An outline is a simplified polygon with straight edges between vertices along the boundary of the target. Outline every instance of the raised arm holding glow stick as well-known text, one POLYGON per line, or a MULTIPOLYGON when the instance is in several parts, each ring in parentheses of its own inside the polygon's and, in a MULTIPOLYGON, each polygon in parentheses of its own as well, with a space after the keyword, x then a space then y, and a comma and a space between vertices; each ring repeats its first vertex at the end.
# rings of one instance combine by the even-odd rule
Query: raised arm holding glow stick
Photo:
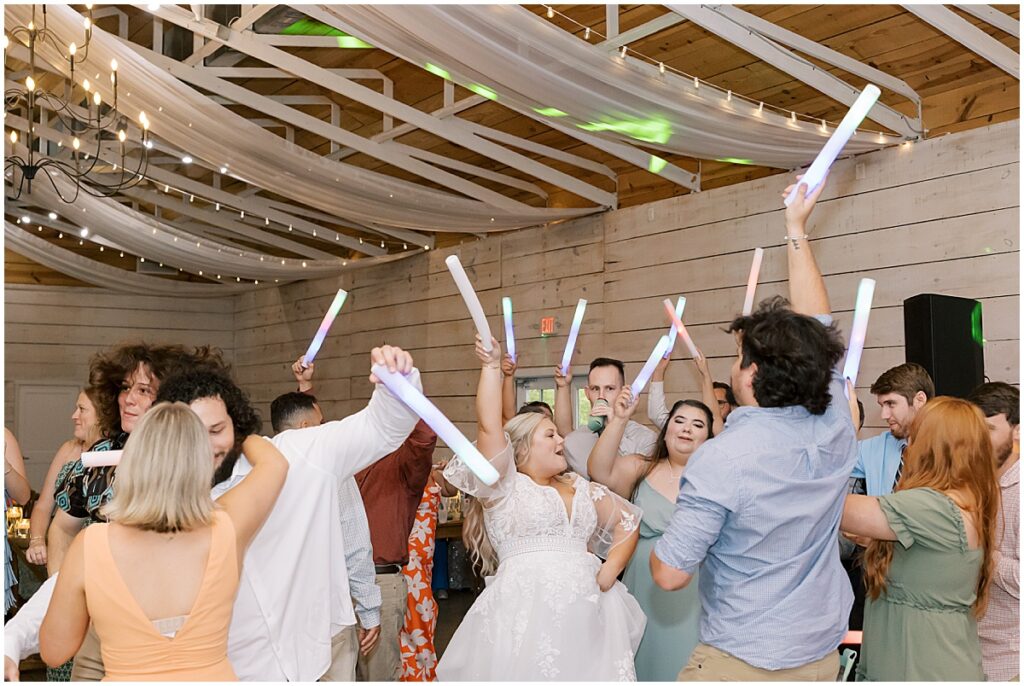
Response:
POLYGON ((512 302, 510 297, 502 297, 502 303, 503 315, 505 328, 506 348, 507 354, 511 357, 513 362, 516 362, 515 340, 514 336, 512 316, 512 302))
POLYGON ((759 247, 755 249, 750 272, 748 278, 746 294, 742 312, 743 316, 747 316, 751 314, 753 307, 754 299, 758 281, 759 273, 763 258, 763 249, 759 247))
POLYGON ((859 283, 855 306, 853 323, 843 372, 844 378, 849 379, 855 385, 865 342, 867 329, 876 281, 869 278, 863 278, 859 283))
POLYGON ((397 397, 412 410, 418 414, 435 432, 462 460, 471 471, 485 484, 492 485, 497 481, 499 474, 494 468, 452 422, 424 395, 406 380, 402 374, 389 371, 386 366, 378 364, 372 366, 372 373, 397 397))
POLYGON ((336 294, 323 319, 302 360, 302 367, 306 368, 312 363, 323 343, 335 319, 339 313, 347 297, 347 292, 343 289, 339 289, 336 294))
POLYGON ((664 299, 663 304, 680 336, 682 337, 684 343, 687 347, 692 357, 696 358, 699 352, 689 335, 682 321, 676 314, 670 299, 664 299))
POLYGON ((670 345, 669 341, 669 337, 666 335, 661 337, 651 353, 648 359, 631 386, 634 404, 638 399, 640 394, 646 386, 652 375, 659 361, 666 355, 670 345))
MULTIPOLYGON (((666 360, 672 353, 678 332, 675 326, 671 325, 667 334, 669 339, 669 346, 664 355, 666 360)), ((677 317, 681 319, 686 305, 686 299, 684 296, 680 296, 677 301, 675 311, 677 317)))
MULTIPOLYGON (((810 196, 823 181, 830 167, 866 116, 881 94, 878 87, 872 84, 868 84, 858 97, 806 172, 803 176, 802 182, 807 184, 806 196, 810 196)), ((791 204, 798 191, 797 185, 784 200, 787 206, 791 204)))
POLYGON ((561 371, 563 375, 568 375, 569 366, 576 344, 581 324, 584 318, 587 303, 587 299, 579 299, 571 326, 565 350, 564 351, 561 363, 561 371))
POLYGON ((110 450, 108 451, 86 451, 81 453, 81 460, 84 467, 89 468, 113 466, 117 466, 120 462, 123 450, 110 450))
POLYGON ((452 255, 444 260, 464 300, 486 349, 490 350, 492 335, 486 317, 477 295, 457 255, 452 255))

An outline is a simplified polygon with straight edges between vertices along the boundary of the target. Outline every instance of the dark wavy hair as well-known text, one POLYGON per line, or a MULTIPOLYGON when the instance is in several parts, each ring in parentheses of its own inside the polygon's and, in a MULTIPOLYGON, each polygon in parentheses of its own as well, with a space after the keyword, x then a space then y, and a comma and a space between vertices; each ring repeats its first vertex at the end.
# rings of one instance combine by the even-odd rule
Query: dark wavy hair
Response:
POLYGON ((258 412, 251 403, 246 393, 241 389, 224 373, 205 370, 191 370, 174 375, 161 384, 156 402, 181 402, 189 404, 196 400, 204 398, 220 398, 224 403, 233 426, 235 441, 233 448, 218 468, 214 476, 214 483, 218 483, 229 477, 240 452, 242 444, 247 436, 261 432, 262 420, 258 412))
POLYGON ((777 296, 762 302, 753 314, 735 318, 727 330, 741 333, 742 369, 756 363, 757 370, 753 380, 754 397, 760 407, 802 406, 815 415, 823 414, 831 401, 829 386, 833 369, 845 352, 845 347, 835 324, 826 326, 813 317, 795 313, 784 298, 777 296))
POLYGON ((550 419, 554 418, 553 411, 550 405, 543 401, 538 400, 525 403, 520 407, 516 413, 517 415, 527 413, 538 413, 543 414, 550 419))
POLYGON ((1020 393, 1019 389, 1004 382, 985 382, 970 392, 966 399, 978 406, 986 417, 990 417, 1002 414, 1006 416, 1007 423, 1013 426, 1019 425, 1020 393))
POLYGON ((635 499, 637 491, 640 485, 650 474, 659 462, 668 458, 668 450, 666 440, 666 434, 672 418, 683 407, 692 407, 704 412, 709 439, 713 437, 713 414, 710 408, 701 401, 689 399, 684 399, 676 402, 672 407, 667 418, 658 435, 654 451, 651 456, 642 456, 647 465, 633 486, 630 499, 635 499))
POLYGON ((190 349, 178 344, 154 345, 140 342, 124 344, 107 351, 95 354, 90 361, 89 380, 92 400, 96 408, 101 432, 106 436, 112 436, 121 432, 118 398, 124 381, 141 363, 159 383, 175 374, 188 369, 202 369, 229 373, 230 367, 224 360, 220 349, 207 346, 201 346, 190 349))

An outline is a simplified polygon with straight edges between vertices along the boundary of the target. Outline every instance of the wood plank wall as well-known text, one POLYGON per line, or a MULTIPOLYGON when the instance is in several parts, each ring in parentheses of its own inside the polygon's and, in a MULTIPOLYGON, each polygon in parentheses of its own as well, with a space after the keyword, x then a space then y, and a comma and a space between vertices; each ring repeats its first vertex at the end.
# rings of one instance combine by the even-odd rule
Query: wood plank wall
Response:
MULTIPOLYGON (((8 428, 15 429, 15 386, 19 383, 63 383, 84 385, 88 379, 88 360, 94 353, 122 342, 143 340, 150 343, 210 344, 220 347, 229 361, 233 359, 234 331, 234 303, 231 298, 207 299, 122 294, 99 288, 47 287, 7 285, 4 290, 4 372, 4 423, 8 428)), ((72 436, 71 409, 60 409, 54 416, 54 430, 72 436)))
MULTIPOLYGON (((773 177, 626 209, 561 225, 506 234, 331 278, 236 296, 234 350, 237 375, 267 418, 270 399, 295 387, 288 367, 304 350, 334 292, 342 286, 351 296, 318 358, 316 391, 330 419, 362 408, 372 389, 366 378, 369 348, 386 341, 410 349, 422 371, 426 392, 464 431, 474 431, 472 402, 477 376, 472 347, 473 325, 443 263, 448 254, 459 253, 501 340, 500 297, 513 298, 520 363, 524 367, 550 369, 560 358, 565 335, 578 297, 590 301, 575 359, 580 366, 601 353, 625 360, 629 377, 636 373, 666 325, 660 300, 683 293, 689 298, 685 318, 696 341, 708 355, 715 378, 727 380, 734 350, 733 339, 721 330, 741 307, 752 250, 759 245, 766 249, 758 298, 784 293, 785 259, 781 202, 782 177, 773 177), (556 337, 539 338, 541 316, 556 316, 556 337)), ((812 221, 813 247, 826 279, 840 326, 848 332, 858 279, 868 275, 878 282, 858 388, 868 410, 867 436, 880 431, 878 409, 866 389, 882 371, 904 361, 902 301, 917 293, 932 292, 977 298, 983 302, 986 372, 991 379, 1019 382, 1019 124, 1014 121, 877 152, 837 163, 812 221)), ((669 400, 697 392, 697 376, 690 361, 673 362, 666 377, 669 400)), ((645 415, 645 395, 637 415, 645 415)))

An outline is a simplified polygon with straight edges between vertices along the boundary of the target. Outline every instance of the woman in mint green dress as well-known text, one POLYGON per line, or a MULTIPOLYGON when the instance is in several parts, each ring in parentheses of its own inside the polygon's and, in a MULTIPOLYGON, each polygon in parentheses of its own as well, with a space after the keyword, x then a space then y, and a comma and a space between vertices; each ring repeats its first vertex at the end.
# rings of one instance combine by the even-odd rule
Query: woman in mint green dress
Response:
POLYGON ((848 495, 841 525, 843 532, 872 539, 866 550, 864 566, 868 600, 865 608, 863 641, 857 679, 872 681, 984 681, 976 619, 984 613, 993 569, 992 555, 1000 496, 990 440, 982 412, 964 400, 942 397, 931 400, 917 414, 911 427, 902 476, 894 493, 880 497, 848 495))
POLYGON ((626 425, 636 408, 628 385, 616 400, 604 430, 589 458, 588 469, 591 479, 605 485, 621 496, 630 498, 643 512, 640 528, 640 540, 623 577, 623 582, 639 603, 647 617, 647 625, 635 658, 637 681, 674 681, 699 641, 700 607, 697 583, 691 583, 682 591, 668 592, 656 586, 651 575, 649 557, 672 517, 683 471, 690 457, 712 434, 713 415, 707 404, 693 400, 681 400, 673 406, 659 435, 653 456, 635 455, 615 456, 626 425))

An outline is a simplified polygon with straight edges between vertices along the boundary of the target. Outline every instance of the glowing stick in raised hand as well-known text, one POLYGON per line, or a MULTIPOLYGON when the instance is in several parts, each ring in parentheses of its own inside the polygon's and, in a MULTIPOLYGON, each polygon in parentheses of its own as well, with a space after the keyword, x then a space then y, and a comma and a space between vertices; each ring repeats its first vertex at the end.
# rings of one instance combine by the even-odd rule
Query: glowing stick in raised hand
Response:
POLYGON ((464 300, 481 338, 485 350, 489 352, 492 348, 492 335, 485 315, 476 293, 457 255, 452 255, 444 260, 464 300))
POLYGON ((659 361, 666 355, 670 345, 668 336, 664 335, 660 339, 653 350, 645 364, 631 385, 631 389, 633 397, 633 402, 636 403, 640 394, 645 387, 652 375, 659 361))
POLYGON ((339 289, 336 294, 323 319, 303 358, 301 366, 306 369, 318 353, 332 325, 344 303, 347 297, 347 292, 343 289, 339 289))
POLYGON ((505 329, 506 347, 508 353, 514 363, 516 360, 515 341, 513 329, 512 312, 512 302, 510 297, 502 297, 502 305, 505 329))
POLYGON ((830 167, 866 116, 880 95, 879 87, 869 83, 860 94, 799 182, 785 199, 785 206, 790 205, 796 197, 800 183, 807 185, 807 196, 811 195, 823 181, 830 167))
POLYGON ((855 306, 853 323, 843 373, 843 377, 852 381, 855 386, 865 342, 866 334, 876 281, 865 277, 859 283, 855 306))
POLYGON ((587 303, 587 299, 579 299, 571 326, 568 339, 561 363, 561 371, 563 376, 567 375, 572 355, 574 351, 579 332, 585 313, 587 303))
POLYGON ((492 486, 499 478, 498 472, 479 451, 440 410, 400 373, 391 371, 384 365, 375 364, 372 368, 372 372, 387 388, 394 395, 413 411, 420 416, 482 482, 492 486))
POLYGON ((682 321, 676 314, 670 299, 664 299, 663 303, 667 312, 672 320, 673 324, 682 338, 684 343, 687 347, 692 357, 696 358, 698 355, 698 350, 690 337, 682 321))
POLYGON ((81 460, 84 467, 89 468, 115 466, 119 464, 122 456, 122 450, 111 450, 107 451, 87 451, 81 453, 81 460))
POLYGON ((747 317, 752 311, 759 273, 763 258, 764 250, 758 246, 755 250, 747 284, 747 287, 742 314, 747 317))
MULTIPOLYGON (((668 332, 669 346, 664 355, 666 359, 670 356, 673 350, 678 330, 674 325, 671 325, 668 332)), ((685 308, 686 300, 685 296, 680 296, 677 301, 675 311, 676 315, 681 319, 685 308)))

